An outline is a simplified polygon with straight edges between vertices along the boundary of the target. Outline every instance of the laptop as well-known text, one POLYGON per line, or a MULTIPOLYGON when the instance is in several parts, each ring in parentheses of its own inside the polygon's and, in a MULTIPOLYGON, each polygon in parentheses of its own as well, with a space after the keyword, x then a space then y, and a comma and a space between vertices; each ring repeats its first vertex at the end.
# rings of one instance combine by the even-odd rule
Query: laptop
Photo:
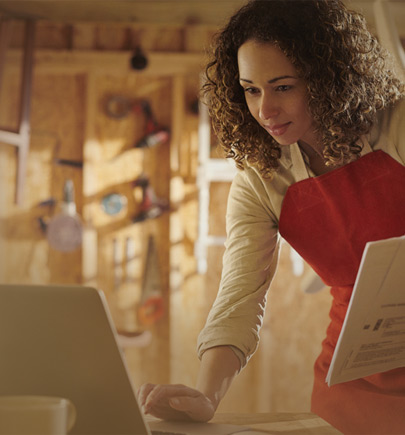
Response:
POLYGON ((240 426, 210 424, 177 424, 144 417, 138 405, 123 353, 117 342, 116 331, 103 292, 92 287, 57 285, 3 285, 0 289, 0 395, 43 395, 65 397, 74 403, 77 413, 76 423, 69 434, 98 435, 122 435, 126 434, 149 435, 156 433, 201 434, 232 434, 247 429, 240 426))

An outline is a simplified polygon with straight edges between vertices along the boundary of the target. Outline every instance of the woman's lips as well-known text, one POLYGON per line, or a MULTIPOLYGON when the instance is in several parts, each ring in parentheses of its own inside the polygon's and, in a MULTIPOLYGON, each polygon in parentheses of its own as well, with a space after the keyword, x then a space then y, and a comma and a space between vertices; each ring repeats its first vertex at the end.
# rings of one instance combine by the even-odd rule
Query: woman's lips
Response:
POLYGON ((272 126, 273 127, 267 126, 265 126, 265 128, 271 135, 276 136, 280 136, 284 134, 287 130, 290 124, 290 122, 288 122, 283 124, 272 126))

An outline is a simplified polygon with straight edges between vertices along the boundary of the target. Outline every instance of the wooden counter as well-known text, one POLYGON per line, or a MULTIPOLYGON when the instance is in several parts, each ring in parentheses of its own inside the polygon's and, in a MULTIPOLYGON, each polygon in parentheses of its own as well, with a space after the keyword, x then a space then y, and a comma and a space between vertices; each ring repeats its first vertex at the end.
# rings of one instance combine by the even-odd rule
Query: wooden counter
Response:
POLYGON ((290 434, 305 435, 323 435, 342 434, 338 430, 334 428, 325 421, 316 415, 311 413, 262 413, 252 414, 230 413, 218 413, 212 421, 214 423, 240 425, 246 426, 254 429, 254 432, 242 432, 241 435, 251 433, 256 433, 281 434, 286 435, 290 434))
POLYGON ((208 423, 170 422, 157 419, 151 416, 147 416, 146 419, 152 432, 157 431, 182 434, 205 435, 258 435, 262 434, 297 435, 337 435, 342 433, 314 414, 310 413, 260 413, 256 414, 232 413, 219 413, 208 423))

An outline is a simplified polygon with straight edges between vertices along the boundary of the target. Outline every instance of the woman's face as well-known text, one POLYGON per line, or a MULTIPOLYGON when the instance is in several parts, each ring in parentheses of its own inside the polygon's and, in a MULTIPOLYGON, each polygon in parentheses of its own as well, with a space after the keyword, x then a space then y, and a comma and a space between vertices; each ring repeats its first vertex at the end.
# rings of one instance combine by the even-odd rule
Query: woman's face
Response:
POLYGON ((303 141, 315 147, 317 142, 314 123, 308 109, 306 84, 304 80, 299 77, 294 66, 279 48, 270 43, 248 40, 239 48, 238 53, 239 81, 244 90, 247 105, 251 114, 262 127, 281 145, 289 145, 299 141, 303 141))

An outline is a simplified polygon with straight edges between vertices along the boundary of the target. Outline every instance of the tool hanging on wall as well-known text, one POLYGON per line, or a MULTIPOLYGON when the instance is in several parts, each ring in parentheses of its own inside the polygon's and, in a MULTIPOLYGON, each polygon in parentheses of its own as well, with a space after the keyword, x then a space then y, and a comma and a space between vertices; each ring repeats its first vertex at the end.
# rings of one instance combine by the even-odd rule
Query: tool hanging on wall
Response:
POLYGON ((126 118, 131 111, 132 111, 134 107, 134 103, 128 98, 124 96, 118 95, 107 96, 105 103, 105 110, 108 117, 112 118, 117 120, 126 118))
POLYGON ((154 239, 150 234, 148 241, 145 266, 142 285, 142 293, 140 305, 138 309, 138 317, 139 323, 145 326, 150 326, 157 322, 164 314, 164 307, 161 284, 159 262, 154 239))
POLYGON ((135 148, 150 148, 158 145, 163 144, 168 142, 170 138, 170 134, 168 129, 163 127, 158 124, 152 112, 151 106, 147 100, 142 100, 138 106, 135 106, 135 111, 142 109, 146 119, 145 135, 135 144, 135 148))
POLYGON ((63 200, 61 204, 61 212, 51 218, 48 224, 46 224, 45 228, 47 240, 51 247, 58 251, 65 252, 70 252, 75 250, 82 244, 82 234, 83 232, 81 220, 76 211, 76 206, 74 198, 74 185, 72 180, 66 180, 63 191, 63 200))
POLYGON ((110 216, 114 216, 119 214, 123 210, 127 207, 127 197, 120 193, 113 192, 104 196, 101 200, 101 207, 104 212, 110 216))
POLYGON ((139 325, 138 315, 138 311, 141 289, 135 288, 137 279, 136 255, 135 248, 135 241, 133 237, 129 236, 125 238, 125 258, 122 257, 122 247, 118 238, 113 238, 113 258, 114 280, 114 293, 110 297, 110 301, 113 305, 112 308, 113 312, 118 309, 120 312, 121 323, 116 324, 118 341, 119 345, 124 348, 135 347, 146 347, 151 343, 152 337, 151 331, 143 327, 145 325, 139 325), (127 306, 119 306, 118 299, 123 296, 122 293, 128 284, 131 288, 131 294, 135 290, 139 298, 135 305, 127 306))
POLYGON ((129 98, 119 95, 108 96, 106 100, 105 108, 107 116, 118 120, 127 117, 132 110, 136 115, 143 114, 146 120, 144 135, 140 140, 135 143, 135 148, 151 148, 168 142, 170 138, 170 133, 169 129, 160 125, 156 120, 151 108, 150 103, 146 100, 139 100, 131 101, 129 98))
POLYGON ((168 202, 164 199, 158 198, 153 188, 150 184, 149 178, 144 175, 134 181, 134 187, 142 187, 142 201, 139 212, 132 220, 134 223, 156 218, 162 215, 165 211, 169 209, 168 202))
POLYGON ((73 160, 69 159, 55 158, 54 161, 55 164, 59 165, 63 165, 81 169, 83 168, 83 161, 73 160))

